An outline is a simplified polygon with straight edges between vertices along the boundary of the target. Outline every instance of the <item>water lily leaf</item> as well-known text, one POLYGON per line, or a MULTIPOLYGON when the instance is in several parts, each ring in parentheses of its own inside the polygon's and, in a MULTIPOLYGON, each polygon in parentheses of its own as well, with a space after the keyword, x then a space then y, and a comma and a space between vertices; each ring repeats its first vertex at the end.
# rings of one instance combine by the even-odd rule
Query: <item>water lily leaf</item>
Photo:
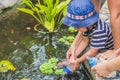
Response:
POLYGON ((8 68, 6 67, 0 67, 0 72, 7 72, 8 70, 8 68))
POLYGON ((19 79, 22 80, 30 80, 26 78, 21 78, 23 79, 19 79))
POLYGON ((17 69, 14 67, 10 61, 6 60, 2 60, 0 63, 0 72, 7 72, 9 70, 13 70, 13 71, 17 69))

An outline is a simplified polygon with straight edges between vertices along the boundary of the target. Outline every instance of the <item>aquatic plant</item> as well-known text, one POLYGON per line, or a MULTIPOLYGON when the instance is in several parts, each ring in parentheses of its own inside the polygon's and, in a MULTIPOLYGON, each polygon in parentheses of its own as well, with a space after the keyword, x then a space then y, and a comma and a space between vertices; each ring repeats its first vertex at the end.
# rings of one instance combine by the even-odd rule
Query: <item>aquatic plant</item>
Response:
POLYGON ((41 73, 46 74, 58 74, 56 75, 60 74, 63 74, 63 69, 56 68, 58 67, 56 66, 58 61, 58 59, 56 58, 52 58, 48 60, 49 61, 44 63, 40 66, 39 70, 40 68, 41 73))
POLYGON ((68 30, 70 33, 69 35, 65 35, 58 40, 58 41, 63 43, 69 46, 71 45, 75 37, 75 33, 78 31, 74 28, 72 27, 69 27, 68 30))
MULTIPOLYGON (((40 31, 36 28, 40 25, 44 26, 44 28, 48 30, 50 32, 54 32, 54 29, 56 25, 60 25, 62 24, 61 22, 64 11, 65 12, 67 4, 71 1, 69 0, 62 1, 58 0, 43 0, 43 2, 39 0, 38 0, 36 4, 35 4, 30 0, 22 0, 21 5, 25 5, 28 7, 22 8, 18 8, 18 10, 19 10, 30 15, 35 18, 38 22, 40 24, 38 24, 33 28, 37 31, 40 31)), ((56 31, 58 29, 57 27, 56 31)))
POLYGON ((12 65, 13 64, 9 61, 7 60, 4 60, 0 61, 0 72, 7 72, 8 70, 12 70, 13 71, 17 69, 12 65))
POLYGON ((30 80, 27 78, 21 78, 23 79, 19 79, 22 80, 30 80))
POLYGON ((78 31, 74 28, 72 27, 69 27, 68 30, 69 32, 74 33, 78 31))
POLYGON ((68 36, 64 36, 58 40, 60 41, 58 42, 61 42, 67 45, 71 45, 74 39, 74 36, 70 35, 68 36))

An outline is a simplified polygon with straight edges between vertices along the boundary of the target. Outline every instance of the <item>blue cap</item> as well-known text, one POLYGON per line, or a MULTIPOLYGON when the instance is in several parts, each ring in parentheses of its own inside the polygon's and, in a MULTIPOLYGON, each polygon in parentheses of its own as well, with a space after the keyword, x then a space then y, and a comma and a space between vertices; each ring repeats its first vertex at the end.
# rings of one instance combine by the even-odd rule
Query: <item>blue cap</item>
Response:
POLYGON ((67 8, 67 12, 65 17, 64 17, 62 21, 63 23, 64 24, 68 26, 71 26, 77 28, 83 27, 87 27, 95 23, 99 20, 99 14, 95 11, 93 3, 89 0, 71 0, 71 1, 68 6, 67 8))
POLYGON ((68 67, 64 67, 64 71, 68 74, 72 73, 71 72, 69 68, 68 67))

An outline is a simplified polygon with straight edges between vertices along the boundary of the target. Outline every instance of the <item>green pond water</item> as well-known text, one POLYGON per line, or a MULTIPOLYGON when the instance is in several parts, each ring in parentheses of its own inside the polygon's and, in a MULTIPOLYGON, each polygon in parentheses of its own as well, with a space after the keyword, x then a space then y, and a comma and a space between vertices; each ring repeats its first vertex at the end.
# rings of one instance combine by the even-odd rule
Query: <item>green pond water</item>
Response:
MULTIPOLYGON (((0 52, 0 61, 4 60, 8 60, 13 63, 13 64, 16 68, 16 70, 15 71, 1 72, 0 75, 0 80, 21 80, 22 78, 26 78, 29 80, 65 80, 61 78, 63 77, 62 76, 52 75, 47 75, 41 74, 41 72, 39 70, 39 66, 48 60, 49 58, 54 57, 61 59, 65 59, 65 52, 66 52, 68 48, 69 47, 65 45, 58 42, 58 39, 65 35, 65 34, 69 34, 67 30, 64 25, 62 28, 62 29, 57 32, 51 34, 45 33, 38 33, 35 31, 34 30, 34 26, 36 23, 34 19, 32 17, 20 12, 14 8, 13 9, 9 9, 5 10, 2 14, 0 14, 0 52)), ((81 71, 84 76, 84 79, 82 80, 91 80, 88 74, 86 73, 84 68, 81 68, 81 71)))

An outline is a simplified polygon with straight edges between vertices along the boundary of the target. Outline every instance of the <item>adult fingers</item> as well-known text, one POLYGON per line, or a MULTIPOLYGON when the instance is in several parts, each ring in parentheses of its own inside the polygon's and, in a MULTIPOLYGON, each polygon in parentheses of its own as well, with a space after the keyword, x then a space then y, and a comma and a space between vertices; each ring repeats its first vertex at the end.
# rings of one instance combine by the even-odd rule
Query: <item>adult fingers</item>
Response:
POLYGON ((91 66, 91 70, 96 74, 97 74, 96 69, 94 66, 92 68, 91 66))
POLYGON ((104 61, 102 60, 107 60, 107 58, 105 54, 100 54, 102 53, 99 54, 96 56, 98 59, 104 61))
POLYGON ((116 53, 117 55, 115 56, 120 56, 120 48, 118 49, 117 49, 116 53))
POLYGON ((101 53, 96 56, 97 58, 104 57, 104 54, 101 53))
POLYGON ((98 74, 96 74, 96 80, 104 80, 101 78, 104 78, 102 75, 98 74))

